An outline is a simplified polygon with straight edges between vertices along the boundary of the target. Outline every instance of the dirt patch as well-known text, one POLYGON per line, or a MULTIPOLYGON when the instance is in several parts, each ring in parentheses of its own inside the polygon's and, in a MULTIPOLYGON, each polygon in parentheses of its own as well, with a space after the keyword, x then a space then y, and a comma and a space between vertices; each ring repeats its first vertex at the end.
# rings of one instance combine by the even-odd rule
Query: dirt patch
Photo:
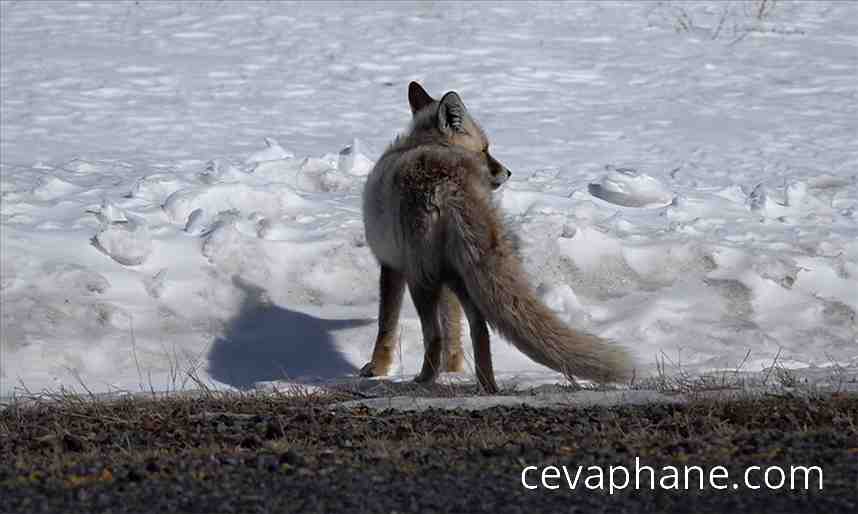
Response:
MULTIPOLYGON (((741 399, 700 399, 681 404, 656 403, 544 408, 504 405, 481 410, 371 411, 367 406, 332 407, 346 399, 346 394, 290 395, 216 395, 89 402, 78 398, 14 405, 0 412, 0 513, 63 512, 524 512, 853 512, 858 502, 858 397, 849 394, 760 396, 741 399), (523 488, 521 478, 524 467, 575 466, 634 466, 635 457, 649 467, 678 466, 725 467, 736 480, 748 466, 820 466, 825 486, 804 491, 752 489, 675 491, 671 490, 571 490, 564 484, 556 490, 523 488)), ((540 482, 538 471, 527 478, 531 484, 540 482)))

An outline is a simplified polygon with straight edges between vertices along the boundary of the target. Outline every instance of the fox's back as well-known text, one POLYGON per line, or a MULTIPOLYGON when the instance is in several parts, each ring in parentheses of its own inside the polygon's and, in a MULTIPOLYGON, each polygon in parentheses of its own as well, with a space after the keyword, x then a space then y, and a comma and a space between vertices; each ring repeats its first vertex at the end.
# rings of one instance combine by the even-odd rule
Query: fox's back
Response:
POLYGON ((477 173, 474 161, 449 148, 429 146, 420 146, 404 150, 391 149, 380 158, 370 174, 365 185, 363 199, 364 221, 368 243, 377 259, 400 270, 404 264, 406 246, 412 243, 407 240, 431 238, 444 210, 444 199, 451 192, 460 190, 464 187, 463 180, 469 174, 477 173))

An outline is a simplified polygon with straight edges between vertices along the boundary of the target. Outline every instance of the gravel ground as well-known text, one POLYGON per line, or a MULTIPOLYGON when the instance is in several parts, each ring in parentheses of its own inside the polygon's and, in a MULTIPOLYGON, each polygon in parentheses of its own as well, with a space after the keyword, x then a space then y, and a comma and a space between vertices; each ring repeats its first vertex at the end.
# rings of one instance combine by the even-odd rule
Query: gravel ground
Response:
POLYGON ((0 513, 286 512, 495 512, 725 512, 854 513, 858 505, 858 395, 830 394, 816 397, 782 395, 729 400, 707 399, 687 403, 549 408, 503 406, 481 410, 372 411, 364 406, 333 408, 333 404, 350 398, 341 396, 219 395, 200 398, 178 397, 156 400, 91 401, 73 397, 16 405, 0 412, 0 513), (730 472, 729 483, 740 480, 746 466, 820 466, 823 471, 823 490, 814 485, 808 491, 735 489, 608 491, 570 489, 561 474, 558 489, 525 490, 520 480, 524 466, 539 466, 528 477, 529 483, 539 484, 539 472, 546 466, 566 466, 571 475, 582 465, 581 483, 589 474, 587 466, 604 466, 608 489, 608 466, 633 465, 635 458, 661 472, 661 466, 724 466, 730 472))

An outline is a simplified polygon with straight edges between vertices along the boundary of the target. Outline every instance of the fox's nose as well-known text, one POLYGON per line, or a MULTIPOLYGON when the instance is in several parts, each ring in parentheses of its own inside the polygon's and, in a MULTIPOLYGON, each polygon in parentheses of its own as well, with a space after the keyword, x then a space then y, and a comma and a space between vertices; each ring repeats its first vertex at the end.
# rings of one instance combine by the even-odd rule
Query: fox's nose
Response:
POLYGON ((511 177, 511 173, 512 174, 510 170, 509 169, 505 169, 507 176, 507 178, 511 177))

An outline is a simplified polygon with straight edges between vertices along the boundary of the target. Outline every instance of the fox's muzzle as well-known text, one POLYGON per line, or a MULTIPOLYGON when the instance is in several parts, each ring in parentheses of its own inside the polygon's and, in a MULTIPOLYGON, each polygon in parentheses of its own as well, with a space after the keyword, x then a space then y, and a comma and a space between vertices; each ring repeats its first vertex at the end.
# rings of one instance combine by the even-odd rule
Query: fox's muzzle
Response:
POLYGON ((491 186, 494 191, 498 188, 510 178, 511 172, 502 164, 490 155, 488 155, 488 162, 491 179, 491 186))

